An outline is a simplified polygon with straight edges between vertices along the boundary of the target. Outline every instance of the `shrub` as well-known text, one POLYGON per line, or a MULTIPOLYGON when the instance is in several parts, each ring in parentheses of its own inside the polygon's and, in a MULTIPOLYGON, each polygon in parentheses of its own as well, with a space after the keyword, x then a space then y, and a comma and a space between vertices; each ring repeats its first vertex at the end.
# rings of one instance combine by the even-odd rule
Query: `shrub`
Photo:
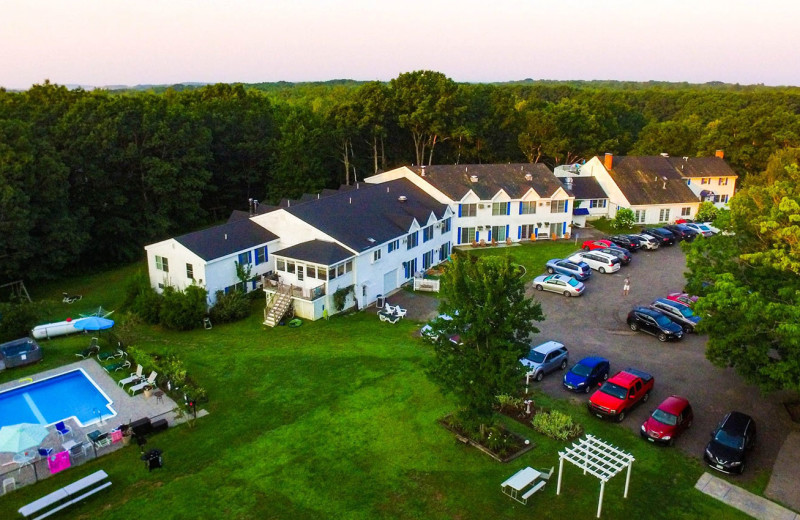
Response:
POLYGON ((210 317, 214 323, 224 323, 237 321, 246 318, 250 312, 250 302, 248 297, 241 291, 232 291, 226 295, 223 291, 216 291, 216 302, 210 311, 210 317))
POLYGON ((559 411, 554 410, 547 412, 540 412, 535 415, 532 421, 533 428, 546 436, 556 440, 568 440, 579 436, 582 432, 582 427, 573 421, 572 417, 559 411))
POLYGON ((712 202, 706 201, 700 204, 698 211, 695 217, 695 220, 701 222, 713 222, 717 217, 719 213, 719 210, 712 202))
POLYGON ((161 309, 159 316, 161 324, 168 328, 178 330, 189 330, 201 326, 207 309, 206 299, 207 295, 206 289, 191 284, 185 291, 179 291, 172 287, 165 287, 161 309))
POLYGON ((148 286, 148 287, 135 296, 130 308, 131 312, 139 316, 142 320, 148 324, 158 324, 160 320, 160 312, 163 301, 163 297, 154 290, 148 286))
POLYGON ((0 303, 0 342, 10 341, 16 339, 27 336, 32 328, 38 324, 43 317, 47 315, 51 304, 47 302, 37 302, 33 303, 26 301, 11 303, 0 303))
POLYGON ((635 219, 634 214, 632 210, 628 208, 619 208, 613 221, 612 225, 615 230, 620 231, 627 231, 632 229, 635 223, 635 219))
POLYGON ((150 284, 149 279, 146 273, 142 271, 139 271, 127 280, 126 281, 124 290, 125 292, 125 297, 122 306, 122 310, 128 310, 133 308, 138 297, 142 294, 148 292, 154 292, 150 284))
POLYGON ((524 398, 514 397, 507 394, 497 395, 498 406, 501 412, 507 414, 520 413, 525 407, 524 398))

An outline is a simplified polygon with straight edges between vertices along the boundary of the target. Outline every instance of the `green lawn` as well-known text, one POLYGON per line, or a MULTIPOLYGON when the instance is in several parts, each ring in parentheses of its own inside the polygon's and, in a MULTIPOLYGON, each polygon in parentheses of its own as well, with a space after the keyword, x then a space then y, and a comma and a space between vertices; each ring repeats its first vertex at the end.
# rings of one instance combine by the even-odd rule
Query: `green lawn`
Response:
POLYGON ((525 266, 526 272, 523 278, 525 283, 545 272, 545 263, 552 258, 564 258, 580 249, 580 244, 576 244, 574 240, 559 240, 557 241, 545 241, 522 245, 508 247, 486 248, 466 248, 462 250, 476 256, 509 256, 512 262, 525 266))
MULTIPOLYGON (((100 468, 109 473, 113 486, 60 516, 66 518, 130 519, 135 518, 352 518, 356 519, 399 518, 483 519, 492 518, 593 518, 596 512, 599 481, 566 464, 561 497, 555 497, 555 478, 526 508, 500 493, 499 483, 526 464, 545 469, 558 464, 557 452, 563 446, 517 424, 509 425, 535 442, 536 448, 512 463, 500 464, 473 448, 461 445, 435 421, 453 409, 453 402, 428 380, 423 371, 431 349, 414 335, 420 325, 404 320, 393 326, 380 322, 374 313, 361 313, 291 328, 265 329, 261 324, 261 301, 256 301, 250 319, 233 325, 215 325, 213 329, 179 333, 148 327, 138 328, 136 346, 157 354, 179 354, 194 379, 210 393, 209 416, 198 420, 195 427, 179 426, 152 438, 147 446, 163 449, 165 468, 147 473, 134 445, 1 498, 1 516, 11 518, 18 507, 100 468)), ((629 499, 623 499, 624 474, 611 481, 606 489, 603 518, 747 518, 692 488, 704 469, 699 461, 683 456, 678 450, 654 448, 618 425, 592 419, 583 407, 535 394, 537 404, 569 411, 591 432, 635 455, 629 499)), ((35 298, 60 298, 61 291, 83 292, 85 305, 115 308, 122 299, 122 280, 136 270, 134 266, 67 284, 34 289, 35 298)), ((2 382, 75 360, 74 352, 87 341, 81 336, 42 342, 46 359, 39 365, 0 372, 2 382)), ((548 243, 546 247, 513 247, 495 251, 506 255, 540 273, 545 260, 574 250, 574 244, 548 243)), ((68 314, 80 308, 58 303, 68 314)))

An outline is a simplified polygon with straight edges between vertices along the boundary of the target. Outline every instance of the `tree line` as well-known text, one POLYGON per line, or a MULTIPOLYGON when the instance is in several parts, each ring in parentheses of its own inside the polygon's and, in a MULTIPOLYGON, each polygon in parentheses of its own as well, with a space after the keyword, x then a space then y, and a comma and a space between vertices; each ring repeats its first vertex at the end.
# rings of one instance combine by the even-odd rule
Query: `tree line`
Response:
POLYGON ((418 71, 400 74, 388 83, 339 81, 314 84, 217 85, 118 92, 73 90, 46 82, 22 92, 0 91, 0 281, 52 279, 73 271, 139 259, 143 245, 223 220, 232 209, 244 209, 249 198, 271 203, 358 181, 378 171, 406 164, 542 162, 552 166, 580 161, 601 153, 707 156, 722 148, 729 163, 743 177, 763 171, 772 153, 800 145, 800 89, 714 85, 530 82, 499 84, 459 84, 438 71, 418 71))

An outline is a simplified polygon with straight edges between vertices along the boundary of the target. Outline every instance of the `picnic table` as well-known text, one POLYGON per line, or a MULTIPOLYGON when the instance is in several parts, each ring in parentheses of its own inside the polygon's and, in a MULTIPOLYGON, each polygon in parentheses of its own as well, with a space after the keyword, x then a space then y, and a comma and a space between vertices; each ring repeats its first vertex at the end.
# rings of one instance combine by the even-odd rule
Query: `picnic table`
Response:
POLYGON ((501 488, 502 492, 520 503, 526 504, 528 496, 533 493, 527 493, 521 497, 519 495, 521 491, 533 483, 533 482, 542 475, 539 471, 530 467, 526 467, 517 472, 501 484, 501 488))

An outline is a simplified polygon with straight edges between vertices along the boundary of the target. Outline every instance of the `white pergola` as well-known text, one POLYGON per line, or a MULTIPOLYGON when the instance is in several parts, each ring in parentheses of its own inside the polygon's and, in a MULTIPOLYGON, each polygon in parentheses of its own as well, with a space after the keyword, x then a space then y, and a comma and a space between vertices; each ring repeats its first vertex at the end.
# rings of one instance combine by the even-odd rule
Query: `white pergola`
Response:
POLYGON ((560 494, 564 463, 564 459, 583 469, 584 476, 587 472, 600 479, 600 492, 597 513, 597 518, 600 518, 604 494, 605 483, 624 469, 627 468, 624 498, 627 498, 628 494, 632 464, 635 460, 633 456, 591 435, 586 436, 570 447, 566 447, 563 452, 559 452, 559 469, 557 485, 557 495, 560 494))

